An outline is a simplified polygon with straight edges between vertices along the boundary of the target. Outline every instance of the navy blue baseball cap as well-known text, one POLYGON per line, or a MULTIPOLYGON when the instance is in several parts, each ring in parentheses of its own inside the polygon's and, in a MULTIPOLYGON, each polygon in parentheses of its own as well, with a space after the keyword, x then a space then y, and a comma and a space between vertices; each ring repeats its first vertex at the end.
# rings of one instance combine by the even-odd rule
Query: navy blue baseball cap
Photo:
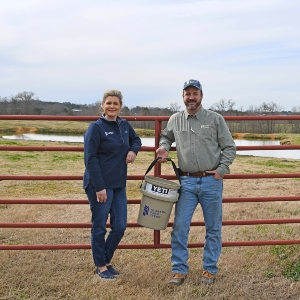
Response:
POLYGON ((202 90, 202 86, 198 80, 191 79, 189 80, 184 83, 183 90, 190 86, 193 86, 200 90, 202 90))

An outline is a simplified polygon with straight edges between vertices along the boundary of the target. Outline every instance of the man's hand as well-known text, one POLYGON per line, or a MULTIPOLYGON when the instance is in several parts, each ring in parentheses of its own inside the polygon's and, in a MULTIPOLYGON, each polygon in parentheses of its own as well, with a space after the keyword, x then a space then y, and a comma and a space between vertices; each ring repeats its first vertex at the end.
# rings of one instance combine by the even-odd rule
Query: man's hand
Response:
POLYGON ((168 156, 168 151, 166 150, 162 147, 158 148, 156 151, 157 157, 161 157, 162 158, 158 161, 160 162, 164 162, 168 161, 166 160, 168 156))
POLYGON ((210 174, 214 174, 214 177, 217 179, 223 179, 223 177, 215 170, 211 170, 213 171, 206 171, 206 173, 210 174))

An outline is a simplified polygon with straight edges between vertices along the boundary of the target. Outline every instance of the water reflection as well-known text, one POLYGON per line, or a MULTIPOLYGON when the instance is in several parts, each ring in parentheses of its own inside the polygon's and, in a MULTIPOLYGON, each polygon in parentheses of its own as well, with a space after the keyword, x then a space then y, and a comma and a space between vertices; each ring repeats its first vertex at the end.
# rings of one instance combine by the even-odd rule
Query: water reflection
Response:
POLYGON ((61 135, 57 135, 37 134, 23 134, 21 135, 17 135, 5 136, 1 136, 5 139, 22 140, 42 141, 53 141, 70 142, 83 143, 83 137, 82 135, 78 136, 70 136, 66 135, 66 136, 61 135))
MULTIPOLYGON (((2 136, 5 139, 21 140, 52 141, 57 141, 75 143, 83 143, 83 136, 69 136, 57 135, 35 134, 24 134, 20 135, 2 136)), ((248 150, 246 151, 237 151, 237 154, 242 155, 248 155, 266 157, 285 158, 300 159, 300 150, 248 150)), ((250 140, 236 139, 235 142, 237 146, 252 146, 275 145, 280 145, 280 141, 274 140, 250 140)), ((141 138, 143 146, 154 146, 154 138, 141 138)), ((175 144, 172 145, 175 146, 175 144)))

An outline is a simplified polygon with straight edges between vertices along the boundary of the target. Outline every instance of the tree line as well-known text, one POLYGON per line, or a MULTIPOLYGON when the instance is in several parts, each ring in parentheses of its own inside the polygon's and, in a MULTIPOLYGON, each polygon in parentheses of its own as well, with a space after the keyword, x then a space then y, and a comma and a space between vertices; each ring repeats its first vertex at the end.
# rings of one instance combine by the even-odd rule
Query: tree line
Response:
MULTIPOLYGON (((68 102, 49 102, 40 100, 33 92, 27 92, 25 91, 9 97, 0 97, 0 115, 59 115, 78 116, 101 115, 101 100, 91 104, 76 104, 68 102)), ((219 113, 224 116, 245 115, 300 115, 300 106, 293 107, 291 111, 284 111, 282 106, 272 102, 268 103, 264 102, 258 106, 251 105, 248 109, 243 110, 243 108, 235 109, 236 103, 231 99, 222 99, 212 105, 209 109, 219 113)), ((232 132, 274 133, 300 133, 300 126, 299 121, 283 121, 268 120, 264 121, 248 121, 250 122, 240 121, 228 122, 228 126, 232 132)), ((173 102, 167 108, 155 107, 150 107, 136 106, 130 108, 124 104, 121 111, 121 116, 130 116, 134 115, 143 116, 169 116, 178 111, 183 109, 180 104, 173 102)), ((133 121, 135 128, 154 129, 154 122, 142 121, 133 121)))
MULTIPOLYGON (((40 100, 33 92, 28 92, 24 91, 14 96, 8 97, 0 97, 0 115, 48 115, 89 116, 99 115, 101 112, 101 100, 91 104, 76 104, 68 102, 49 102, 40 100)), ((122 107, 121 114, 125 116, 128 115, 170 115, 177 111, 180 107, 176 104, 172 103, 169 108, 147 107, 137 106, 130 108, 125 105, 122 107)))

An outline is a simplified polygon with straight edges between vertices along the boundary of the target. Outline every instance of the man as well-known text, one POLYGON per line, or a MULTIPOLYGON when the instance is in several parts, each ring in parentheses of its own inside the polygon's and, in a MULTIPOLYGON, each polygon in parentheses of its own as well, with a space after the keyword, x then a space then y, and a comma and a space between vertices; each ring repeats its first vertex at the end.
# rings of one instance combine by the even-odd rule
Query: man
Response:
POLYGON ((172 265, 172 277, 168 284, 175 285, 182 284, 188 271, 188 252, 187 248, 190 225, 196 206, 200 203, 203 213, 206 230, 205 242, 203 256, 203 271, 201 281, 206 284, 212 284, 218 270, 217 263, 221 253, 222 243, 221 231, 222 227, 222 206, 223 178, 225 174, 230 172, 229 167, 236 155, 236 147, 229 130, 222 116, 212 111, 204 109, 201 104, 203 97, 202 87, 199 81, 191 79, 183 84, 183 99, 186 109, 171 116, 166 127, 163 131, 160 138, 159 147, 156 151, 158 157, 161 157, 161 162, 165 162, 172 143, 176 142, 177 155, 181 176, 180 175, 181 186, 180 195, 175 207, 175 216, 171 239, 172 253, 171 257, 172 265))

